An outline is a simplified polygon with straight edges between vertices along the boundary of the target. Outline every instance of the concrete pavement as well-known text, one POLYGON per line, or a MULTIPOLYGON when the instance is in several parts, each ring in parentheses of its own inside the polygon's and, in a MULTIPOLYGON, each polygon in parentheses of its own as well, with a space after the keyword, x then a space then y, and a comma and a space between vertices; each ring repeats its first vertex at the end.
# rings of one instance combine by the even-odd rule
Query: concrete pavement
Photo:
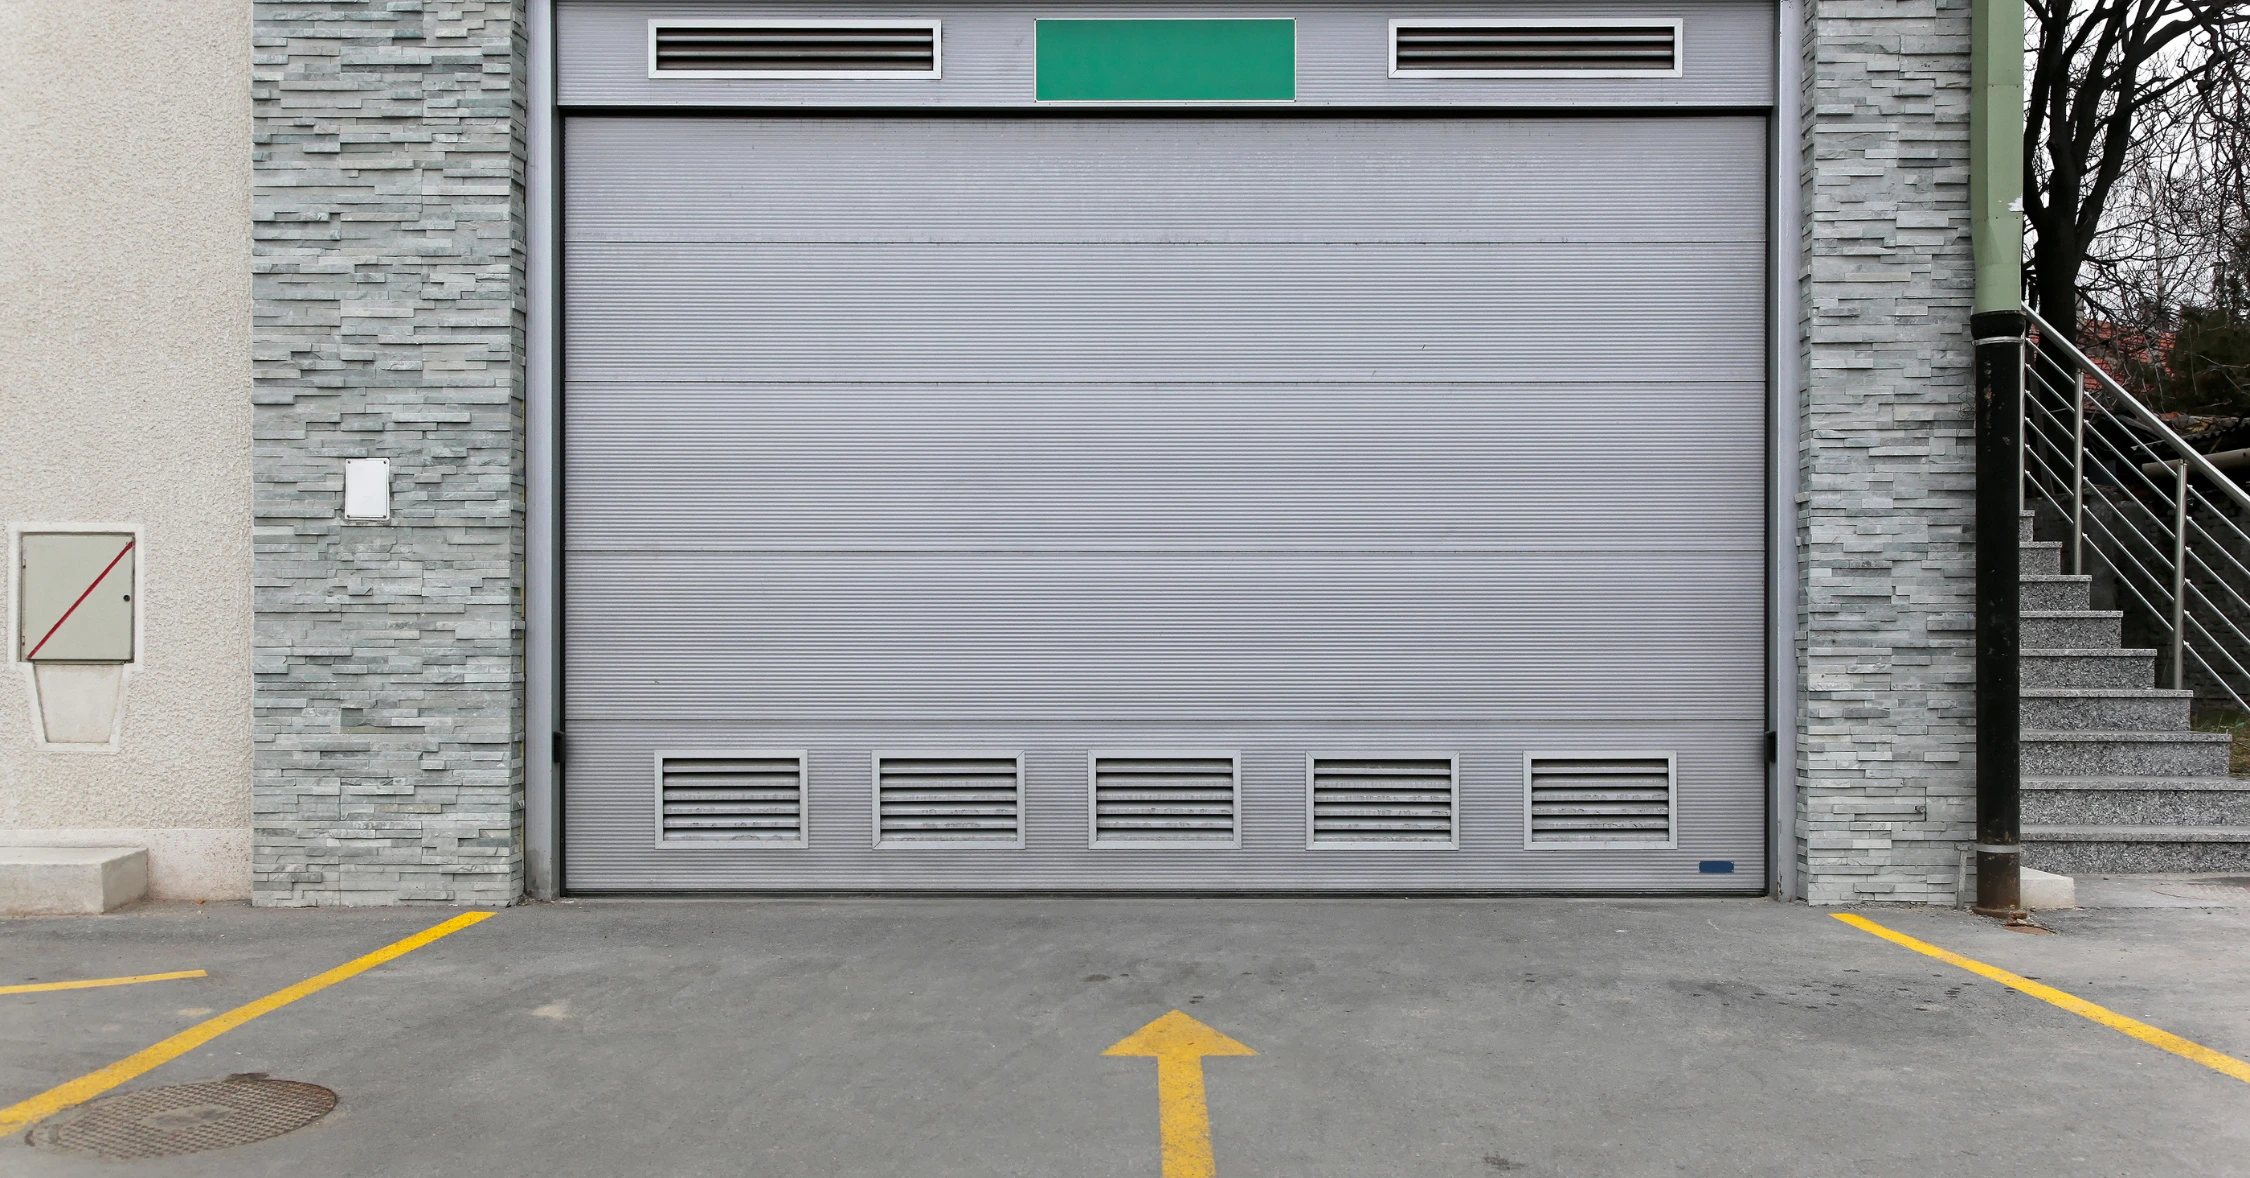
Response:
MULTIPOLYGON (((1102 1051, 1167 1010, 1183 1010, 1259 1053, 1205 1061, 1213 1151, 1219 1178, 1522 1175, 2184 1176, 2250 1173, 2250 1085, 1839 923, 1822 911, 1758 900, 943 900, 572 902, 522 906, 272 1012, 122 1086, 126 1090, 254 1071, 335 1088, 337 1111, 294 1134, 214 1153, 117 1165, 0 1143, 0 1175, 462 1175, 1049 1176, 1158 1178, 1156 1064, 1102 1051)), ((105 917, 0 921, 0 985, 202 968, 208 978, 0 997, 0 1103, 19 1100, 110 1063, 181 1029, 446 919, 439 909, 287 911, 156 904, 105 917)), ((2028 976, 2237 1057, 2250 1059, 2250 908, 2182 907, 2058 912, 2053 936, 2011 932, 1957 911, 1860 910, 1891 928, 2028 976)))

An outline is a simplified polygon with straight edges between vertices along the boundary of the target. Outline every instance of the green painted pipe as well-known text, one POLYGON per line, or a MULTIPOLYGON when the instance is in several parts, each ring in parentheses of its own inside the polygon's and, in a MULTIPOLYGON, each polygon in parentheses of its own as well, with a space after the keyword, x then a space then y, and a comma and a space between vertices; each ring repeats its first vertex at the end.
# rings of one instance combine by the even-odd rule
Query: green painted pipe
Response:
POLYGON ((2026 24, 2023 0, 1973 0, 1971 25, 1970 194, 1975 281, 1974 312, 2015 311, 2022 307, 2024 41, 2026 24))

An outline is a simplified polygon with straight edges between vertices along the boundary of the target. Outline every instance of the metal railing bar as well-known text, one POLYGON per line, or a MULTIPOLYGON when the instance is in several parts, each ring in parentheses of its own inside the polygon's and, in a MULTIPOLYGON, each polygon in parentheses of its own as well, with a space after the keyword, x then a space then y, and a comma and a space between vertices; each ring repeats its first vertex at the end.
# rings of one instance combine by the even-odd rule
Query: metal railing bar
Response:
MULTIPOLYGON (((2034 370, 2026 374, 2031 378, 2028 387, 2042 392, 2046 395, 2027 398, 2030 403, 2040 403, 2049 399, 2059 403, 2067 403, 2070 395, 2034 370)), ((2055 415, 2053 410, 2048 409, 2044 404, 2039 404, 2043 410, 2055 415)))
MULTIPOLYGON (((2250 638, 2226 616, 2226 612, 2220 609, 2198 590, 2190 587, 2190 597, 2202 597, 2206 605, 2211 606, 2210 612, 2233 633, 2234 637, 2243 643, 2246 647, 2250 647, 2250 638)), ((2213 644, 2225 651, 2226 645, 2224 636, 2213 632, 2208 624, 2196 616, 2192 608, 2186 614, 2213 644)), ((2245 669, 2246 675, 2250 675, 2250 669, 2245 669)))
POLYGON ((2039 344, 2026 347, 2021 477, 2053 509, 2067 511, 2073 572, 2083 572, 2089 545, 2108 567, 2119 602, 2142 611, 2168 636, 2169 681, 2184 686, 2190 666, 2236 706, 2250 713, 2250 529, 2240 517, 2250 506, 2250 493, 2038 315, 2025 309, 2039 344))
MULTIPOLYGON (((2103 553, 2115 576, 2117 583, 2131 590, 2144 606, 2153 612, 2159 612, 2150 597, 2165 596, 2157 587, 2161 582, 2155 573, 2142 564, 2139 558, 2127 549, 2113 528, 2098 516, 2089 515, 2089 522, 2113 538, 2120 550, 2117 554, 2103 553), (2148 583, 2148 595, 2144 596, 2141 588, 2115 558, 2121 554, 2148 583)), ((2135 539, 2142 539, 2136 532, 2135 539)))
MULTIPOLYGON (((2205 585, 2190 577, 2187 588, 2192 595, 2200 596, 2210 608, 2246 645, 2250 647, 2250 635, 2237 626, 2230 616, 2230 611, 2221 603, 2212 597, 2205 585)), ((2221 581, 2219 586, 2239 601, 2241 596, 2221 581)), ((2191 556, 2191 563, 2202 566, 2201 558, 2191 556)))
MULTIPOLYGON (((2209 542, 2208 548, 2216 549, 2238 571, 2250 579, 2250 570, 2230 551, 2222 538, 2214 535, 2203 527, 2202 524, 2191 519, 2189 525, 2209 542)), ((2223 575, 2216 570, 2212 570, 2213 578, 2226 583, 2223 575)), ((2199 547, 2195 550, 2200 554, 2204 549, 2199 547)), ((2245 605, 2250 607, 2250 600, 2245 600, 2245 605)), ((2198 554, 2198 560, 2203 559, 2198 554)))
MULTIPOLYGON (((2148 476, 2139 460, 2126 452, 2109 439, 2096 434, 2090 434, 2089 442, 2101 445, 2118 460, 2116 465, 2108 470, 2113 477, 2128 471, 2152 497, 2160 497, 2169 501, 2172 497, 2172 490, 2148 476)), ((2123 487, 2131 486, 2120 479, 2112 485, 2123 487)))
MULTIPOLYGON (((2250 612, 2250 601, 2246 601, 2240 592, 2220 578, 2214 576, 2209 580, 2213 582, 2247 612, 2250 612)), ((2191 585, 2210 603, 2213 610, 2218 611, 2223 618, 2228 612, 2227 604, 2214 599, 2204 586, 2205 582, 2197 581, 2191 576, 2191 585)), ((2199 556, 2191 556, 2193 564, 2208 571, 2209 567, 2199 556)), ((2246 636, 2246 641, 2250 641, 2250 636, 2246 636)))
POLYGON ((2040 333, 2039 346, 2031 351, 2043 351, 2050 346, 2058 348, 2129 408, 2142 423, 2157 432, 2189 466, 2215 484, 2225 487, 2231 498, 2250 509, 2250 493, 2225 476, 2200 453, 2183 441, 2160 417, 2137 400, 2065 337, 2028 307, 2023 311, 2040 333))
MULTIPOLYGON (((2069 428, 2063 424, 2059 416, 2045 406, 2033 400, 2027 400, 2027 406, 2047 421, 2053 423, 2055 429, 2059 431, 2069 428)), ((2050 437, 2042 425, 2040 437, 2050 446, 2058 450, 2063 449, 2062 444, 2050 437)))
MULTIPOLYGON (((2227 660, 2237 672, 2250 678, 2250 669, 2246 669, 2229 653, 2224 644, 2214 637, 2198 619, 2195 623, 2195 628, 2203 631, 2208 642, 2208 647, 2192 643, 2187 644, 2187 649, 2196 653, 2199 660, 2204 659, 2206 649, 2214 651, 2227 660)), ((2206 662, 2206 668, 2212 671, 2214 675, 2219 675, 2217 669, 2206 662)))
MULTIPOLYGON (((2035 497, 2053 504, 2061 497, 2058 493, 2067 485, 2063 474, 2044 451, 2030 448, 2027 452, 2027 471, 2042 494, 2035 497)), ((2026 508, 2030 507, 2031 498, 2026 499, 2026 508)))
POLYGON ((2203 664, 2209 680, 2215 683, 2232 700, 2239 711, 2250 712, 2250 702, 2246 702, 2241 694, 2236 692, 2223 676, 2205 660, 2200 652, 2191 647, 2190 652, 2198 663, 2203 664))
POLYGON ((2197 500, 2205 506, 2208 515, 2234 537, 2250 544, 2250 532, 2225 512, 2223 503, 2211 499, 2191 485, 2191 491, 2197 500))
MULTIPOLYGON (((2131 529, 2128 534, 2131 539, 2146 547, 2150 555, 2169 567, 2169 562, 2163 555, 2168 546, 2160 547, 2156 539, 2147 534, 2152 528, 2143 526, 2129 519, 2121 518, 2127 516, 2125 505, 2129 505, 2148 517, 2146 523, 2150 525, 2159 525, 2163 522, 2147 504, 2129 497, 2121 504, 2098 485, 2089 485, 2091 489, 2101 502, 2120 518, 2119 522, 2126 523, 2131 529)), ((2119 543, 2125 543, 2125 537, 2119 537, 2119 543)))
POLYGON ((2087 395, 2083 378, 2073 379, 2075 374, 2055 364, 2051 358, 2033 348, 2030 353, 2031 361, 2027 367, 2030 375, 2049 391, 2059 400, 2067 400, 2066 386, 2076 383, 2080 396, 2087 395))
POLYGON ((2112 572, 2118 574, 2114 577, 2116 586, 2132 595, 2133 599, 2148 613, 2161 617, 2168 612, 2159 609, 2151 598, 2159 595, 2152 589, 2144 594, 2143 588, 2121 570, 2115 563, 2111 562, 2112 572))
MULTIPOLYGON (((2229 649, 2225 636, 2212 630, 2210 624, 2192 610, 2187 611, 2186 616, 2194 621, 2195 628, 2201 630, 2208 640, 2223 651, 2229 649)), ((2250 635, 2246 635, 2228 619, 2225 613, 2213 606, 2208 612, 2229 630, 2238 641, 2250 648, 2250 635)), ((2191 589, 2189 597, 2203 596, 2191 589)), ((2204 597, 2205 604, 2210 605, 2209 599, 2204 597)))
MULTIPOLYGON (((2036 466, 2033 476, 2035 481, 2040 481, 2040 489, 2049 493, 2035 497, 2051 503, 2055 501, 2055 496, 2049 488, 2059 489, 2062 484, 2062 473, 2055 469, 2052 461, 2043 453, 2035 450, 2027 452, 2030 462, 2036 466)), ((2026 508, 2030 508, 2030 500, 2026 500, 2026 508)))
POLYGON ((2046 445, 2030 447, 2034 451, 2045 449, 2059 451, 2060 447, 2053 444, 2046 434, 2047 427, 2038 420, 2027 415, 2026 424, 2027 432, 2035 435, 2046 445))

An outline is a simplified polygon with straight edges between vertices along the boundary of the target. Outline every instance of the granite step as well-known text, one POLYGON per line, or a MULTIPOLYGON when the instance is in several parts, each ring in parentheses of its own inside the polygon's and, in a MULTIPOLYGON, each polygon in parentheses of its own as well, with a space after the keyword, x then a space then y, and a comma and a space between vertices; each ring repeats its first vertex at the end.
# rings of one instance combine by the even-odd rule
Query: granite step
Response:
POLYGON ((2228 733, 2040 730, 2025 729, 2021 741, 2021 770, 2023 777, 2227 777, 2231 737, 2228 733))
POLYGON ((2121 644, 2122 611, 2068 610, 2021 610, 2020 615, 2020 649, 2054 649, 2115 648, 2121 644))
POLYGON ((2177 826, 2190 827, 2237 826, 2250 828, 2250 779, 2222 777, 2147 778, 2143 777, 2055 777, 2023 779, 2021 798, 2021 821, 2027 825, 2058 826, 2177 826))
POLYGON ((2189 689, 2070 687, 2022 688, 2019 718, 2021 728, 2033 730, 2166 732, 2188 730, 2190 723, 2190 706, 2195 693, 2189 689))
POLYGON ((2091 575, 2026 575, 2021 578, 2021 608, 2026 611, 2041 610, 2082 610, 2090 608, 2091 575))
POLYGON ((2028 541, 2020 545, 2021 554, 2020 577, 2059 575, 2062 543, 2053 541, 2044 542, 2028 541))
POLYGON ((2022 829, 2024 867, 2065 875, 2158 873, 2163 872, 2250 872, 2250 825, 2026 825, 2022 829))
POLYGON ((2157 652, 2149 648, 2121 648, 2114 646, 2103 648, 2025 648, 2021 650, 2021 681, 2024 688, 2081 687, 2145 688, 2153 685, 2157 652))

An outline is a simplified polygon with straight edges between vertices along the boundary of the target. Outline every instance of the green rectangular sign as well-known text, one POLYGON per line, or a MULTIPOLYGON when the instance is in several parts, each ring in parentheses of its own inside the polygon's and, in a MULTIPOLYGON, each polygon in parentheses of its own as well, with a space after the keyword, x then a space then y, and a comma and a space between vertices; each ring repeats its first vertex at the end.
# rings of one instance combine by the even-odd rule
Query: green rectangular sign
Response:
POLYGON ((1040 19, 1035 22, 1035 96, 1038 101, 1136 102, 1141 101, 1223 102, 1230 101, 1292 101, 1295 96, 1295 20, 1283 19, 1040 19))

